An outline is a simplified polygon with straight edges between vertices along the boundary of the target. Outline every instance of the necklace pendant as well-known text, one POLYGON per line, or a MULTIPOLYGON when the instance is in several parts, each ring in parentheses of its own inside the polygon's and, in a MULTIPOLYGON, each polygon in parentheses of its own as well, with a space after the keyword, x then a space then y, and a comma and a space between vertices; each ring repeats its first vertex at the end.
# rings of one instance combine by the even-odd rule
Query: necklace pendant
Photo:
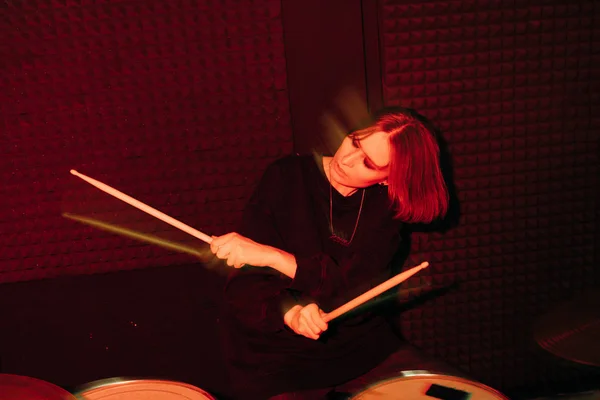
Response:
POLYGON ((350 241, 346 240, 335 235, 331 235, 333 236, 330 236, 330 239, 337 243, 342 245, 346 247, 348 247, 350 243, 350 241))
MULTIPOLYGON (((365 196, 365 188, 362 189, 362 193, 361 200, 356 220, 352 234, 349 240, 344 239, 335 235, 333 225, 333 195, 332 197, 333 187, 330 181, 329 190, 329 227, 331 234, 330 239, 339 244, 347 248, 353 240, 357 230, 363 207, 365 196)), ((331 169, 331 163, 330 166, 331 169)))

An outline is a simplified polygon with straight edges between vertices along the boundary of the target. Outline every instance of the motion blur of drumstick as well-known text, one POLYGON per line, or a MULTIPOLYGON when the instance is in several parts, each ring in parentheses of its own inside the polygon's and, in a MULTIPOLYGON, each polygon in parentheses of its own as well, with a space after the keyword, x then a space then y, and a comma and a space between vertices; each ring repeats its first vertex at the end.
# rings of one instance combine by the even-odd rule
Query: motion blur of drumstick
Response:
POLYGON ((412 276, 421 270, 429 266, 429 262, 423 262, 418 266, 414 267, 391 278, 379 285, 375 287, 327 314, 326 314, 324 318, 327 323, 347 312, 370 300, 389 289, 398 285, 412 276))
POLYGON ((204 260, 214 255, 208 250, 203 251, 194 247, 161 238, 157 236, 144 233, 88 217, 70 213, 63 213, 62 216, 69 219, 74 220, 99 229, 127 237, 159 246, 167 249, 189 254, 204 260))

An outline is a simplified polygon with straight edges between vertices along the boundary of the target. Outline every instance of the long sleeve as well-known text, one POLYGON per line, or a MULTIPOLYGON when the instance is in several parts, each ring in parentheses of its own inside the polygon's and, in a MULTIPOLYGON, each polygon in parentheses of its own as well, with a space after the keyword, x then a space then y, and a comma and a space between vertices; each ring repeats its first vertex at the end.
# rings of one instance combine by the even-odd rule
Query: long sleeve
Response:
MULTIPOLYGON (((381 202, 385 205, 386 197, 377 187, 369 192, 363 213, 360 228, 352 244, 347 248, 333 242, 329 238, 327 207, 329 202, 317 188, 328 194, 325 178, 316 171, 305 172, 298 161, 288 158, 279 161, 268 167, 247 205, 244 212, 240 233, 260 243, 279 248, 294 255, 297 263, 296 276, 291 279, 270 268, 250 267, 232 271, 228 282, 226 296, 230 310, 245 327, 264 332, 286 329, 282 317, 295 303, 304 305, 314 301, 327 312, 351 299, 379 283, 389 276, 388 266, 400 242, 398 224, 392 221, 381 202)), ((348 213, 349 223, 353 224, 356 219, 356 209, 348 213)))
MULTIPOLYGON (((285 313, 296 301, 291 292, 286 289, 291 280, 271 268, 258 267, 245 267, 231 272, 228 281, 226 292, 227 301, 230 309, 238 320, 245 326, 258 331, 277 331, 285 328, 283 317, 285 313)), ((273 210, 277 208, 282 198, 281 193, 282 175, 279 163, 275 163, 268 167, 251 197, 244 211, 242 222, 239 233, 259 243, 268 245, 278 248, 283 248, 284 244, 280 233, 277 228, 273 210)))

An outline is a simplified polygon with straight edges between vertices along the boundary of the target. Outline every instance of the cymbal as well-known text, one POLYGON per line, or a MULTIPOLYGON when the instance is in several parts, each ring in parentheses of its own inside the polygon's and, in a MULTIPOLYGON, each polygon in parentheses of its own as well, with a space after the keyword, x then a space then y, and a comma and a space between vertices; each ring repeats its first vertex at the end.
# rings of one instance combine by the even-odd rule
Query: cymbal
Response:
POLYGON ((76 398, 69 392, 57 386, 39 379, 24 376, 8 374, 0 374, 0 391, 2 400, 21 400, 25 399, 30 400, 76 400, 76 398))
POLYGON ((557 356, 577 363, 594 366, 600 366, 600 289, 588 291, 565 303, 541 317, 534 326, 534 336, 538 344, 544 349, 557 356))

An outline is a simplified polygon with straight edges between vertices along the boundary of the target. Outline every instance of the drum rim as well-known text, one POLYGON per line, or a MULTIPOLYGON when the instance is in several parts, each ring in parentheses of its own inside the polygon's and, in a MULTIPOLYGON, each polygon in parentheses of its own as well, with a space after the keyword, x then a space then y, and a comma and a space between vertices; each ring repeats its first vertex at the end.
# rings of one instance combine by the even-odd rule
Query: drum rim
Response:
POLYGON ((162 378, 142 377, 112 377, 110 378, 100 379, 83 384, 78 387, 72 392, 76 399, 82 399, 84 394, 90 394, 90 392, 107 387, 123 386, 137 382, 150 383, 160 383, 175 384, 178 386, 188 388, 205 395, 211 399, 216 399, 210 393, 194 385, 181 381, 162 378))
POLYGON ((352 396, 350 400, 360 399, 360 397, 367 391, 371 389, 388 383, 395 380, 404 380, 434 377, 454 378, 449 380, 455 380, 461 382, 468 381, 466 382, 481 389, 484 389, 492 393, 502 400, 510 400, 508 397, 497 390, 477 381, 474 381, 466 377, 457 375, 431 371, 427 370, 408 370, 404 371, 401 371, 398 376, 386 378, 378 382, 368 386, 364 389, 352 396))
POLYGON ((20 374, 6 373, 0 373, 0 377, 8 377, 23 382, 21 383, 30 384, 33 380, 39 385, 45 388, 54 392, 54 394, 60 395, 64 399, 76 399, 76 397, 68 390, 61 386, 55 384, 51 382, 38 378, 20 374))

